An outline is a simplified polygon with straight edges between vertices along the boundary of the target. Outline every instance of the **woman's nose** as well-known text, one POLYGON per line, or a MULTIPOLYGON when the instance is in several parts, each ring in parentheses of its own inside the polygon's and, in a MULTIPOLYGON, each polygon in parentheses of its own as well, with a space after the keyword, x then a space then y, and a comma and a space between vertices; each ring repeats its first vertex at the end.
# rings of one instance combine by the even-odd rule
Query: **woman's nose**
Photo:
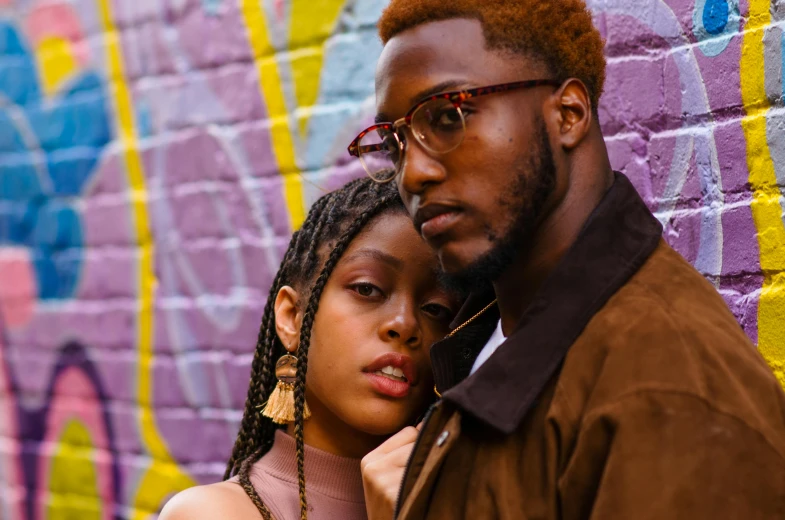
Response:
POLYGON ((409 304, 405 304, 400 306, 383 324, 380 331, 383 340, 388 341, 398 341, 411 348, 416 348, 420 346, 422 341, 422 335, 418 319, 413 311, 413 306, 409 304))

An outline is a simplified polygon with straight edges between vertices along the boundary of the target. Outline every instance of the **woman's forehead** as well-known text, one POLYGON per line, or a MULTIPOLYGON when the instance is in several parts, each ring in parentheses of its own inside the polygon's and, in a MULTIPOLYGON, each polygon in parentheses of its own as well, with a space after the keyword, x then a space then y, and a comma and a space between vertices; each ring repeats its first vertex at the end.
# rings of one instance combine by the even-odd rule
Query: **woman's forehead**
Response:
POLYGON ((428 263, 437 262, 435 254, 417 233, 411 220, 407 213, 403 209, 399 210, 386 211, 370 221, 351 243, 344 256, 348 257, 357 251, 364 249, 375 249, 403 261, 408 262, 415 260, 421 264, 424 260, 428 263))

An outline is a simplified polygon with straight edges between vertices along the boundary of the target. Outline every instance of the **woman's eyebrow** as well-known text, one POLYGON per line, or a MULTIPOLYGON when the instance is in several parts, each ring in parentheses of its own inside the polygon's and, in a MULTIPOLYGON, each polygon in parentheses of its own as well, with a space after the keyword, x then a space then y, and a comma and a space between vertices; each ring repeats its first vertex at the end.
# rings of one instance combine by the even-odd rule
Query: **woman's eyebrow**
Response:
POLYGON ((372 248, 362 248, 347 256, 345 260, 348 262, 361 258, 370 258, 385 263, 398 270, 402 269, 404 264, 403 260, 378 249, 372 248))

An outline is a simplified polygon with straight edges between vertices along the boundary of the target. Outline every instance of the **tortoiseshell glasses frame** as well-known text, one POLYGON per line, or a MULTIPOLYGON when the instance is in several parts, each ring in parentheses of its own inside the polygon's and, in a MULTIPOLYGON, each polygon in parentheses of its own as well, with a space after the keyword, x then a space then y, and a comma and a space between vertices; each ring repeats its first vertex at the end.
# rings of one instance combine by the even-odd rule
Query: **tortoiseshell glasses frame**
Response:
POLYGON ((400 171, 406 147, 406 139, 403 128, 408 126, 418 143, 431 153, 442 154, 452 151, 461 144, 465 136, 466 122, 461 106, 468 99, 486 95, 543 86, 560 87, 562 82, 549 79, 539 79, 499 84, 463 90, 445 92, 426 97, 414 105, 404 117, 392 122, 377 123, 360 132, 348 147, 349 154, 359 159, 368 175, 376 182, 383 183, 392 181, 400 171), (446 115, 447 121, 442 120, 446 115))

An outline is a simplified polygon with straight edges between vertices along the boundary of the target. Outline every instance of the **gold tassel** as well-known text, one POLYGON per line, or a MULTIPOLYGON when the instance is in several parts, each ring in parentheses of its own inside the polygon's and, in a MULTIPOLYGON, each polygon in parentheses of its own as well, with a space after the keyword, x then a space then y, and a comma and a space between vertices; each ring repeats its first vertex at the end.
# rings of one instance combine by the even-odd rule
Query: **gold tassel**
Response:
MULTIPOLYGON (((263 415, 271 419, 274 423, 283 424, 294 422, 295 418, 294 389, 294 384, 279 380, 266 405, 263 411, 263 415)), ((304 405, 303 419, 309 419, 311 414, 307 401, 304 405)))
MULTIPOLYGON (((279 359, 276 365, 275 372, 278 382, 275 388, 271 394, 262 412, 264 416, 270 418, 274 423, 283 424, 294 422, 295 418, 294 388, 297 372, 297 358, 287 353, 279 359)), ((312 415, 306 401, 304 404, 303 418, 308 419, 312 415)))

